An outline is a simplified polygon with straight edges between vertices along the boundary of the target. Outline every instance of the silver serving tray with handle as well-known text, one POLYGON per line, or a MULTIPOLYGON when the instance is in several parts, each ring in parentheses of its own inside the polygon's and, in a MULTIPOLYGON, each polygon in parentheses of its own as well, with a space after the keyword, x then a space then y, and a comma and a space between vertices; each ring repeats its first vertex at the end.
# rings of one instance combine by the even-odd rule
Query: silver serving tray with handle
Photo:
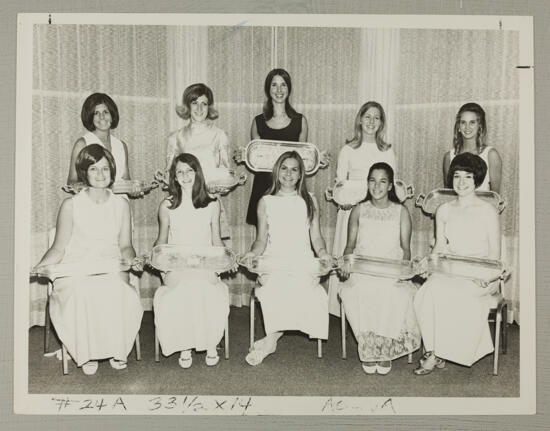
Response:
MULTIPOLYGON (((368 189, 368 181, 364 180, 345 180, 337 183, 334 187, 326 189, 325 196, 328 201, 333 201, 339 205, 349 205, 353 206, 365 199, 368 189)), ((408 185, 402 180, 396 179, 394 180, 396 195, 401 203, 414 196, 414 188, 412 185, 408 185)))
POLYGON ((271 172, 275 163, 281 154, 288 151, 294 151, 298 152, 303 160, 306 175, 312 175, 320 168, 327 167, 321 160, 321 155, 319 149, 312 143, 258 139, 254 139, 247 144, 244 148, 241 148, 242 154, 242 159, 246 164, 249 169, 258 172, 271 172))
POLYGON ((95 259, 78 262, 70 262, 38 266, 32 269, 30 274, 31 276, 44 277, 53 281, 58 278, 82 276, 87 276, 128 271, 131 267, 132 261, 125 259, 109 258, 107 259, 95 259))
POLYGON ((228 248, 219 246, 213 246, 195 247, 170 244, 156 245, 152 250, 150 258, 147 260, 147 264, 161 271, 172 271, 192 269, 210 270, 214 272, 221 273, 228 271, 236 266, 236 257, 232 250, 228 248))
MULTIPOLYGON (((206 183, 207 191, 212 194, 221 194, 223 195, 228 193, 237 186, 245 184, 247 177, 246 172, 238 172, 234 170, 225 168, 217 168, 215 172, 210 177, 206 183)), ((155 181, 161 184, 163 190, 167 190, 169 181, 168 172, 164 172, 160 170, 157 170, 154 175, 155 181)))
POLYGON ((349 254, 341 257, 339 265, 341 269, 345 269, 349 272, 388 278, 403 280, 412 279, 417 273, 415 261, 390 259, 354 254, 349 254))
POLYGON ((239 257, 237 263, 242 266, 246 267, 249 271, 260 275, 277 272, 306 274, 314 276, 322 276, 327 274, 332 270, 337 269, 337 261, 330 262, 326 262, 318 258, 313 257, 309 258, 302 258, 284 257, 265 255, 261 255, 250 258, 239 257))
MULTIPOLYGON (((439 206, 443 203, 451 201, 457 198, 457 194, 453 189, 443 188, 439 188, 434 190, 433 190, 427 194, 419 194, 416 200, 415 205, 422 208, 423 211, 429 214, 434 214, 439 206)), ((476 195, 485 201, 493 205, 497 209, 499 213, 503 211, 506 206, 505 200, 497 193, 493 191, 475 191, 476 195)))
MULTIPOLYGON (((111 190, 116 194, 141 193, 145 194, 158 187, 159 185, 158 181, 153 181, 149 183, 139 180, 118 180, 113 183, 111 190)), ((63 185, 62 190, 68 193, 75 194, 88 187, 87 185, 79 181, 78 183, 63 185)))
POLYGON ((479 282, 483 287, 500 279, 504 280, 509 276, 509 272, 505 264, 497 260, 470 257, 447 254, 436 253, 428 256, 419 263, 425 273, 432 274, 440 274, 456 278, 460 278, 479 282))

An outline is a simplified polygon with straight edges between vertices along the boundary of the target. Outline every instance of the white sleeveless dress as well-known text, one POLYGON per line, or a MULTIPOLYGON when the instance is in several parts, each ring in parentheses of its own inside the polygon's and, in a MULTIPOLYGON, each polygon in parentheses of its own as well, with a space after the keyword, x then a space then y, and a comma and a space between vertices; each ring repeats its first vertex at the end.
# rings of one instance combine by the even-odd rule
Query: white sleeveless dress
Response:
MULTIPOLYGON (((311 338, 328 339, 328 306, 327 295, 324 289, 320 286, 318 277, 313 277, 307 274, 277 272, 269 275, 262 276, 262 286, 255 289, 255 293, 261 303, 266 334, 288 330, 298 330, 307 334, 311 338)), ((309 233, 309 224, 306 205, 303 199, 299 195, 285 196, 268 195, 261 198, 265 200, 268 228, 268 243, 264 254, 283 257, 286 259, 294 257, 298 259, 302 258, 313 257, 309 233)))
MULTIPOLYGON (((491 146, 486 146, 483 151, 478 155, 483 159, 487 166, 487 172, 485 177, 482 183, 476 190, 483 191, 490 191, 490 184, 491 178, 490 180, 489 164, 488 155, 490 151, 493 147, 491 146)), ((450 157, 449 164, 456 157, 455 150, 451 149, 449 153, 450 157)))
MULTIPOLYGON (((123 174, 126 170, 126 158, 123 144, 118 138, 111 134, 110 136, 111 144, 111 153, 115 161, 116 171, 115 180, 121 180, 123 174)), ((92 144, 98 144, 105 147, 101 140, 92 132, 88 132, 81 137, 85 140, 86 146, 92 144)))
MULTIPOLYGON (((229 313, 229 299, 227 285, 220 280, 213 271, 188 270, 186 271, 173 271, 166 274, 163 285, 156 290, 153 303, 155 326, 163 354, 167 356, 175 352, 194 348, 199 351, 215 348, 221 339, 229 313)), ((203 208, 194 208, 190 197, 184 194, 182 202, 178 208, 169 211, 169 232, 168 243, 190 246, 205 246, 212 245, 211 232, 211 216, 215 203, 213 202, 203 208)))
MULTIPOLYGON (((59 337, 78 366, 92 360, 112 358, 125 362, 140 327, 143 312, 138 294, 132 286, 122 280, 119 273, 103 275, 61 278, 56 280, 50 300, 50 313, 53 324, 59 337)), ((77 262, 97 258, 120 258, 118 238, 122 221, 122 208, 126 203, 121 197, 111 193, 107 201, 100 204, 93 202, 84 190, 73 197, 73 232, 65 251, 62 262, 77 262)))
MULTIPOLYGON (((388 278, 352 273, 347 281, 343 283, 340 292, 348 320, 358 342, 358 350, 361 361, 366 362, 392 360, 417 350, 420 346, 420 332, 417 324, 413 306, 413 299, 417 288, 411 283, 388 278)), ((371 202, 360 203, 360 213, 355 254, 393 259, 402 259, 402 250, 400 245, 401 205, 392 202, 388 208, 380 209, 373 206, 371 202)))
MULTIPOLYGON (((487 319, 489 310, 496 305, 497 300, 495 296, 487 295, 488 288, 482 288, 472 281, 438 275, 432 275, 417 292, 414 303, 417 317, 426 351, 434 351, 436 356, 464 365, 469 366, 494 350, 487 319)), ((488 237, 484 228, 468 219, 456 220, 446 224, 445 233, 449 246, 449 253, 465 256, 486 258, 488 254, 488 237)))
MULTIPOLYGON (((395 154, 392 148, 386 151, 380 151, 375 143, 366 143, 355 149, 345 144, 340 151, 338 159, 336 176, 339 181, 348 180, 366 180, 369 171, 372 164, 379 162, 384 162, 390 165, 395 172, 396 164, 395 154)), ((338 257, 342 255, 347 242, 347 232, 348 222, 351 210, 344 210, 340 209, 337 214, 337 218, 332 249, 332 255, 338 257)), ((329 279, 329 313, 338 316, 340 315, 340 305, 338 297, 338 293, 341 287, 341 282, 336 274, 332 274, 329 279)))

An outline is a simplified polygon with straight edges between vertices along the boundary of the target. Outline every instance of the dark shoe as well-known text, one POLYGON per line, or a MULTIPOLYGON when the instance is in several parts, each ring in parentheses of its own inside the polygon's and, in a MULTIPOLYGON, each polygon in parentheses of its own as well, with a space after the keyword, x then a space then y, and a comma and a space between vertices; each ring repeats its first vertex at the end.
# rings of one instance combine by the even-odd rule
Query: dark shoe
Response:
POLYGON ((417 375, 425 375, 430 373, 436 368, 441 369, 445 367, 445 361, 440 358, 436 357, 432 352, 427 352, 420 361, 420 366, 412 372, 417 375))

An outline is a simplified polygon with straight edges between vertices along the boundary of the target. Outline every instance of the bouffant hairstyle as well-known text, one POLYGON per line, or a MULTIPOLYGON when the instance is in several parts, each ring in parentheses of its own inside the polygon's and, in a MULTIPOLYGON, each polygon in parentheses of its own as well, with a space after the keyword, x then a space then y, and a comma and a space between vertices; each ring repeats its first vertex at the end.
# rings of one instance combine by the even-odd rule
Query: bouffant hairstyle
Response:
POLYGON ((110 180, 109 187, 114 183, 116 174, 116 165, 112 154, 105 148, 98 144, 91 144, 84 147, 79 153, 76 159, 75 165, 79 181, 80 181, 90 186, 88 179, 88 168, 92 165, 98 162, 103 158, 107 160, 110 170, 110 180))
POLYGON ((476 188, 480 186, 483 182, 487 172, 487 165, 482 158, 474 154, 467 152, 465 152, 454 157, 450 165, 447 181, 452 186, 453 182, 453 178, 456 171, 462 171, 472 173, 474 177, 474 183, 476 188))
POLYGON ((101 93, 94 93, 87 97, 83 104, 81 112, 81 119, 83 124, 86 129, 93 132, 95 129, 93 122, 96 105, 104 104, 110 112, 111 118, 111 129, 115 129, 118 125, 119 121, 119 112, 116 104, 107 94, 101 93))
POLYGON ((204 95, 208 100, 208 108, 207 119, 214 120, 218 118, 218 113, 214 106, 214 98, 212 90, 209 87, 202 83, 197 83, 187 87, 184 91, 182 98, 182 104, 176 106, 176 112, 182 119, 187 120, 190 118, 191 114, 190 109, 191 103, 195 101, 200 97, 204 95))

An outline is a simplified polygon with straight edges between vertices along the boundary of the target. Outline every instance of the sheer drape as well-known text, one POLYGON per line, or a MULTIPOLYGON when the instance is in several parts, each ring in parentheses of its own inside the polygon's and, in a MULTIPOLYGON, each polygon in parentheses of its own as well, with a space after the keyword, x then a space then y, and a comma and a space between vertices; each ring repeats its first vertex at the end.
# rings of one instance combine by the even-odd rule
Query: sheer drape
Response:
MULTIPOLYGON (((59 204, 67 195, 59 188, 66 180, 72 143, 85 132, 80 120, 80 109, 85 98, 95 90, 111 95, 120 109, 120 125, 113 133, 127 143, 132 178, 151 180, 155 170, 164 166, 167 134, 183 125, 174 109, 187 85, 202 81, 212 88, 219 117, 216 124, 228 134, 231 152, 249 142, 251 120, 262 111, 264 78, 272 67, 284 67, 294 79, 290 103, 308 118, 309 140, 333 155, 333 165, 308 179, 308 186, 320 203, 322 231, 330 248, 336 217, 336 207, 324 200, 324 191, 334 180, 337 154, 347 138, 352 137, 354 117, 363 102, 374 99, 382 103, 388 115, 388 139, 394 146, 398 160, 399 177, 415 185, 417 192, 426 192, 442 185, 442 157, 451 148, 454 117, 461 103, 476 101, 486 109, 488 124, 488 144, 496 146, 503 159, 502 193, 509 203, 501 217, 507 260, 517 264, 518 220, 518 85, 514 67, 518 56, 518 36, 516 32, 494 31, 392 30, 359 28, 118 26, 78 25, 36 25, 34 33, 32 203, 32 226, 31 261, 36 263, 46 249, 48 229, 54 226, 59 204)), ((252 182, 251 173, 248 182, 223 198, 231 227, 233 249, 238 253, 246 252, 254 238, 254 229, 244 223, 252 182)), ((134 244, 138 253, 148 252, 157 234, 157 208, 165 193, 157 190, 143 199, 131 200, 134 223, 134 244)), ((426 252, 430 234, 431 220, 408 202, 414 226, 413 255, 426 252)), ((247 304, 252 279, 240 273, 229 280, 232 305, 247 304)), ((43 324, 45 286, 32 283, 31 288, 31 325, 43 324)), ((140 282, 143 305, 148 310, 159 279, 146 272, 140 282)), ((519 288, 514 279, 506 284, 506 296, 513 301, 514 311, 519 309, 519 288)))

